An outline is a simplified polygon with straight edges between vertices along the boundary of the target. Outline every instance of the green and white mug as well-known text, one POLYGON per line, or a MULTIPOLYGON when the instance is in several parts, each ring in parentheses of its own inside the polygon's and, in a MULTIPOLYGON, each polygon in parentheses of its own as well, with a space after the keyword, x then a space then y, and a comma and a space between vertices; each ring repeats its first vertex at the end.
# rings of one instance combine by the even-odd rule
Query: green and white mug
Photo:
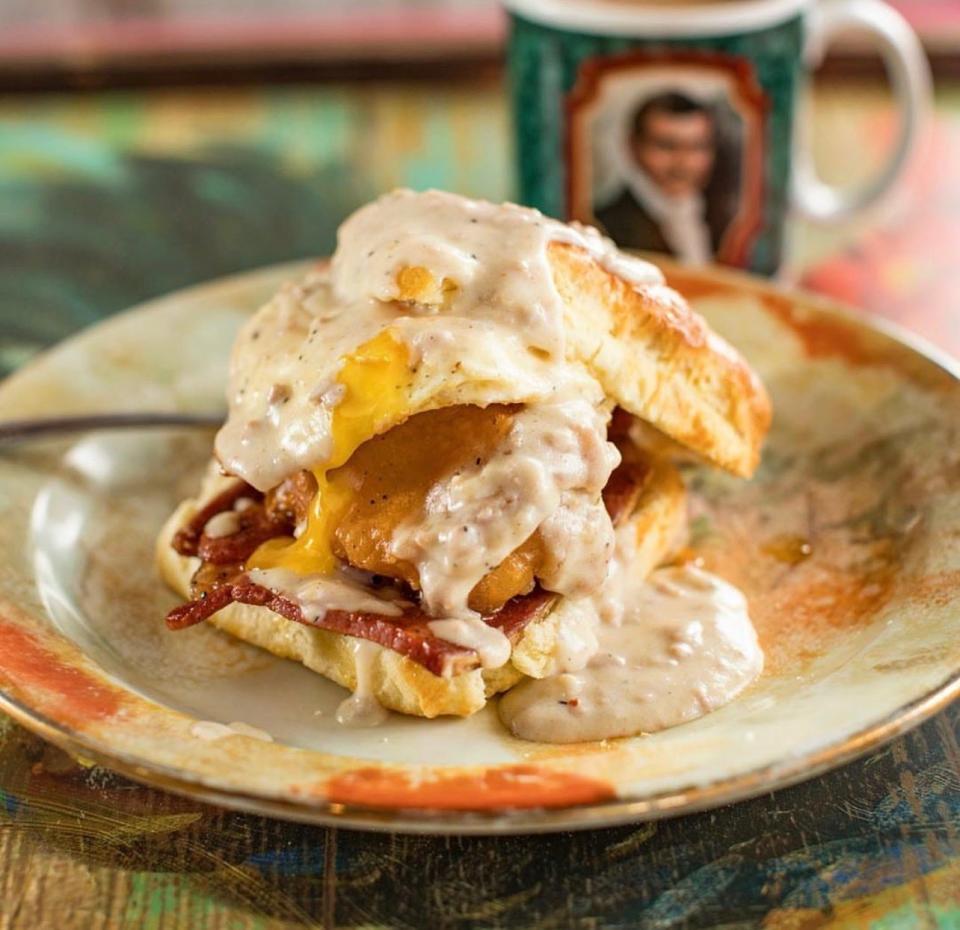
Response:
POLYGON ((518 0, 504 0, 512 19, 509 58, 515 118, 520 200, 549 214, 600 226, 623 247, 667 252, 688 263, 718 261, 765 274, 776 274, 784 261, 786 221, 791 210, 824 223, 842 220, 870 205, 893 185, 917 140, 930 100, 930 72, 918 40, 903 18, 880 0, 518 0), (900 135, 882 172, 864 186, 851 190, 835 190, 818 179, 804 148, 798 146, 798 96, 831 40, 850 31, 868 35, 884 58, 902 114, 900 135))

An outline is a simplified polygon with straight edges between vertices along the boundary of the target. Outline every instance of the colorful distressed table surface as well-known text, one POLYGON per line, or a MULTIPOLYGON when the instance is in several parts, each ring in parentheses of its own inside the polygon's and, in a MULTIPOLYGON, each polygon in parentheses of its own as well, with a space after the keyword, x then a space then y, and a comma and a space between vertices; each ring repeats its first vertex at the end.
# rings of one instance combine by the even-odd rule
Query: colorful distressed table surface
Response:
MULTIPOLYGON (((954 707, 882 750, 825 776, 754 801, 673 821, 575 834, 505 838, 425 838, 319 829, 226 812, 146 788, 72 760, 0 716, 0 930, 45 928, 544 927, 960 927, 960 708, 954 707)), ((237 270, 330 251, 338 221, 359 202, 392 185, 440 186, 495 199, 511 195, 507 118, 497 83, 464 83, 106 93, 0 99, 0 373, 16 368, 38 349, 99 318, 176 287, 237 270)), ((947 87, 940 92, 937 130, 928 159, 917 164, 903 197, 884 212, 832 233, 798 228, 796 268, 808 283, 903 322, 955 352, 960 351, 960 287, 952 279, 960 233, 960 94, 947 87)), ((838 86, 818 92, 815 140, 827 176, 845 181, 879 159, 892 122, 881 93, 869 87, 838 86)))

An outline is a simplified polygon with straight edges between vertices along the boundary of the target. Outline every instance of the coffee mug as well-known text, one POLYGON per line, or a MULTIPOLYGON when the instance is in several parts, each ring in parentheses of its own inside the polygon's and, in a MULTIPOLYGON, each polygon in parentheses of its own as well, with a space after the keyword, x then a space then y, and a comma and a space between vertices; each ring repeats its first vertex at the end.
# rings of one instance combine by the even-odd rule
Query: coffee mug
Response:
POLYGON ((841 220, 871 205, 894 184, 918 138, 930 100, 930 73, 919 41, 900 14, 879 0, 528 0, 505 0, 511 19, 509 61, 515 117, 520 200, 549 214, 598 226, 625 248, 662 251, 690 264, 717 261, 769 275, 778 272, 784 260, 786 219, 791 211, 826 223, 841 220), (864 186, 847 191, 829 187, 816 176, 806 151, 796 144, 799 92, 831 40, 850 31, 868 35, 883 57, 902 113, 900 135, 881 173, 864 186))

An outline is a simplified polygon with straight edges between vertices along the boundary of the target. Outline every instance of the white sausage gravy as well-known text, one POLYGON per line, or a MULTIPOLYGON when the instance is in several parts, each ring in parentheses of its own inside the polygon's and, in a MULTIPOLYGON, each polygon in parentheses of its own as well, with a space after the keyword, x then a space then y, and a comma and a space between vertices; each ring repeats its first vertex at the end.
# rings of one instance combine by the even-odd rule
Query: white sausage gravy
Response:
POLYGON ((533 741, 568 743, 650 733, 695 719, 730 701, 761 673, 764 659, 741 591, 714 575, 690 565, 656 570, 646 582, 624 578, 623 615, 618 622, 602 622, 597 630, 598 648, 581 669, 560 672, 544 679, 528 679, 504 695, 498 708, 502 721, 516 736, 533 741))

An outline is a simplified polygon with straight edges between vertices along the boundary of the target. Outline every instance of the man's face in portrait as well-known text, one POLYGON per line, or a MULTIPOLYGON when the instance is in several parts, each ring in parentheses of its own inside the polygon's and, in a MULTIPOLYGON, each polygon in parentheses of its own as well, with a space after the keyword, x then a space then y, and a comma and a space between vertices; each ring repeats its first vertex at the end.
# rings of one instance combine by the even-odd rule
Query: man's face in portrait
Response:
POLYGON ((636 162, 665 195, 672 197, 683 197, 703 191, 709 180, 715 159, 715 128, 711 114, 701 109, 693 109, 687 112, 672 112, 662 109, 651 109, 638 120, 632 139, 632 153, 636 162))

